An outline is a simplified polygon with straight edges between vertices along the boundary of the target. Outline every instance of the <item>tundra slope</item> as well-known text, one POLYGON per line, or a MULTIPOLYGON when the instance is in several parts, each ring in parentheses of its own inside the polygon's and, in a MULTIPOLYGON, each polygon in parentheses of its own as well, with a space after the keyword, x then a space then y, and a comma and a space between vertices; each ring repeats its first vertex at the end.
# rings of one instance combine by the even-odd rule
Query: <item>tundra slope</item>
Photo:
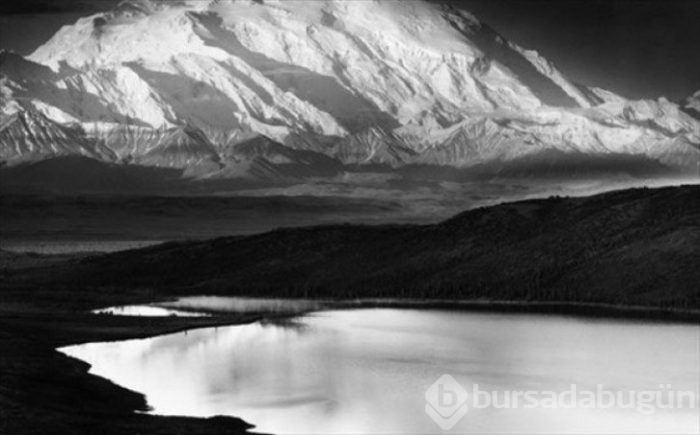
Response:
POLYGON ((343 225, 282 229, 254 236, 219 238, 205 241, 169 243, 154 247, 88 258, 80 261, 8 276, 8 284, 19 288, 88 289, 101 293, 127 289, 161 295, 209 294, 290 297, 319 297, 337 299, 376 297, 540 302, 599 303, 670 309, 700 309, 700 293, 697 286, 700 274, 700 186, 627 190, 580 198, 553 198, 510 203, 468 211, 438 224, 369 226, 343 225))

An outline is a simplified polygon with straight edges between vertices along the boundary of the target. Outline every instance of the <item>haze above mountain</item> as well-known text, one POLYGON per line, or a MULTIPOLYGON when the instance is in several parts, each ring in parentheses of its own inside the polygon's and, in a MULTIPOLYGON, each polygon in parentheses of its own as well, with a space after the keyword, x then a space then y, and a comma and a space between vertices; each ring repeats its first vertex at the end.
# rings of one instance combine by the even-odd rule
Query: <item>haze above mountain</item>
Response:
POLYGON ((466 172, 531 177, 560 167, 564 173, 575 167, 605 167, 610 173, 684 175, 696 173, 700 160, 700 124, 696 94, 681 105, 665 100, 628 101, 613 92, 569 81, 549 60, 508 40, 464 10, 437 2, 359 1, 125 1, 112 11, 86 17, 64 28, 27 58, 8 52, 0 53, 0 158, 10 165, 70 154, 80 155, 108 163, 176 168, 192 179, 248 179, 295 183, 312 178, 338 177, 348 173, 375 171, 394 172, 418 167, 453 168, 466 172))

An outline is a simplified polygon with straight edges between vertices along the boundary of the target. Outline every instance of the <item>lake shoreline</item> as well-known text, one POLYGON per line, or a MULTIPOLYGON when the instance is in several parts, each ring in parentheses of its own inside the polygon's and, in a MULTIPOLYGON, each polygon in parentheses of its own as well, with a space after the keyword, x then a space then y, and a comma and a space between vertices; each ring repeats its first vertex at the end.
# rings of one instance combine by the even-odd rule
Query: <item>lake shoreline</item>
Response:
POLYGON ((148 406, 143 395, 116 385, 108 380, 89 373, 90 366, 82 361, 67 356, 56 349, 73 344, 147 338, 197 329, 245 324, 260 320, 261 316, 247 315, 229 315, 212 318, 141 318, 97 315, 78 312, 35 310, 1 310, 0 316, 0 375, 3 387, 0 391, 0 432, 16 434, 50 433, 55 434, 100 433, 104 435, 141 433, 158 434, 186 433, 191 434, 249 434, 253 426, 236 417, 193 418, 189 417, 167 417, 148 414, 148 406))
MULTIPOLYGON (((261 304, 268 301, 278 304, 286 301, 299 306, 309 306, 296 310, 260 312, 261 315, 279 314, 295 316, 315 311, 345 309, 389 308, 406 309, 431 309, 500 314, 506 313, 548 315, 596 319, 646 321, 665 323, 700 323, 700 310, 686 310, 649 306, 585 302, 551 301, 487 300, 482 299, 476 300, 429 299, 425 300, 409 298, 366 298, 333 300, 329 299, 265 298, 240 297, 240 299, 259 301, 261 304)), ((164 299, 160 301, 154 301, 152 305, 214 315, 230 313, 242 314, 241 311, 213 308, 215 303, 208 304, 200 302, 188 307, 187 301, 189 296, 164 299), (172 304, 179 299, 184 302, 172 304)), ((193 299, 206 298, 238 299, 238 296, 192 296, 193 299)))
MULTIPOLYGON (((144 414, 147 409, 143 395, 124 389, 88 372, 89 365, 64 355, 57 348, 74 344, 148 338, 203 328, 232 326, 303 315, 313 310, 290 313, 218 313, 211 317, 165 317, 159 318, 92 314, 81 311, 35 307, 31 309, 3 309, 0 313, 0 348, 13 351, 3 351, 0 360, 4 383, 14 394, 9 397, 0 396, 8 406, 1 414, 10 433, 36 433, 35 427, 51 428, 53 433, 75 433, 75 426, 88 428, 86 434, 110 424, 113 428, 105 434, 141 432, 168 433, 184 424, 192 434, 219 433, 249 433, 251 426, 235 417, 195 418, 167 417, 144 414), (75 407, 62 407, 60 403, 69 403, 75 407), (31 428, 21 422, 33 421, 31 428), (44 373, 52 373, 48 380, 44 373)), ((592 319, 647 321, 671 323, 697 323, 700 318, 699 312, 656 309, 645 307, 603 306, 599 304, 578 304, 554 302, 490 301, 461 301, 441 300, 425 301, 406 299, 365 299, 361 300, 325 301, 320 310, 382 308, 458 310, 466 312, 561 315, 592 319)), ((149 303, 141 296, 119 298, 120 302, 149 303)), ((169 298, 156 297, 160 302, 169 298)))
POLYGON ((501 314, 506 313, 523 314, 554 315, 583 318, 596 318, 614 320, 628 320, 651 321, 666 323, 700 323, 700 310, 689 310, 667 309, 659 307, 632 305, 620 305, 601 303, 571 302, 563 301, 516 301, 466 300, 432 300, 424 301, 408 299, 398 300, 389 301, 377 300, 362 300, 354 302, 350 302, 347 308, 388 308, 456 310, 460 311, 501 314))
MULTIPOLYGON (((541 373, 543 357, 553 386, 570 373, 578 373, 575 383, 582 385, 614 385, 619 379, 628 380, 624 371, 615 370, 629 365, 642 385, 654 374, 661 382, 676 373, 675 360, 684 361, 681 373, 693 380, 697 370, 697 355, 694 351, 698 330, 696 326, 612 321, 581 321, 560 316, 474 313, 433 309, 360 308, 320 311, 280 324, 276 322, 198 330, 188 334, 178 333, 146 340, 130 340, 117 343, 94 343, 59 350, 94 365, 94 373, 145 394, 157 414, 202 417, 224 414, 236 415, 270 433, 312 433, 333 426, 329 421, 351 421, 345 410, 329 420, 316 418, 325 408, 316 401, 317 394, 330 401, 343 404, 353 403, 370 404, 367 409, 368 428, 381 427, 387 415, 404 414, 411 402, 420 404, 425 387, 445 373, 460 373, 473 382, 484 383, 494 375, 505 380, 501 388, 511 387, 513 378, 523 374, 528 381, 532 373, 541 373), (310 397, 320 408, 308 413, 297 408, 296 397, 310 397), (591 356, 582 360, 598 370, 576 372, 582 365, 580 350, 591 356), (355 379, 346 384, 329 381, 337 390, 324 388, 324 379, 355 379), (380 403, 401 403, 394 414, 388 409, 378 412, 371 409, 381 409, 380 403), (407 386, 411 398, 404 404, 398 385, 407 386), (379 393, 360 386, 364 382, 381 385, 379 393), (247 409, 249 399, 263 408, 256 410, 247 409), (178 390, 177 400, 161 393, 178 390), (320 365, 318 377, 308 371, 320 365), (295 423, 302 414, 309 423, 295 423), (549 366, 550 357, 558 362, 556 368, 549 366), (200 385, 217 386, 203 390, 200 385), (306 389, 306 385, 315 385, 317 389, 306 389), (648 369, 638 373, 640 365, 648 369), (337 397, 331 391, 343 391, 337 397)), ((432 428, 422 413, 413 421, 410 413, 393 420, 394 434, 420 427, 422 432, 432 428)), ((693 387, 692 381, 681 389, 687 390, 693 387)), ((357 427, 347 432, 362 433, 357 427)))

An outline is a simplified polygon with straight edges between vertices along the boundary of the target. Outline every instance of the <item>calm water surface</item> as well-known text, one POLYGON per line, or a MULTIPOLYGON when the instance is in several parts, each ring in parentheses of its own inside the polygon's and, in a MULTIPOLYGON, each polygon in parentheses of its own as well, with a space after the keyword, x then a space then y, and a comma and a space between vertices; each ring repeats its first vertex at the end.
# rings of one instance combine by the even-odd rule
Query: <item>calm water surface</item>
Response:
POLYGON ((155 305, 129 305, 127 306, 120 306, 103 308, 91 311, 95 314, 101 314, 125 316, 168 317, 169 316, 184 317, 205 317, 210 316, 210 314, 193 311, 189 311, 173 309, 167 307, 163 307, 155 305))
MULTIPOLYGON (((487 391, 528 390, 566 391, 575 383, 578 390, 595 390, 598 383, 611 391, 659 390, 659 384, 672 384, 672 390, 698 391, 700 372, 700 326, 672 325, 575 319, 552 316, 486 314, 426 310, 366 309, 312 313, 287 324, 255 324, 203 329, 146 339, 70 346, 60 351, 91 363, 91 372, 109 379, 122 386, 144 393, 155 414, 196 416, 235 415, 257 426, 256 431, 275 433, 443 433, 425 412, 425 391, 444 373, 450 374, 470 391, 474 384, 487 391)), ((631 409, 522 409, 471 409, 450 432, 489 433, 696 433, 700 430, 697 409, 663 409, 646 416, 631 409)))

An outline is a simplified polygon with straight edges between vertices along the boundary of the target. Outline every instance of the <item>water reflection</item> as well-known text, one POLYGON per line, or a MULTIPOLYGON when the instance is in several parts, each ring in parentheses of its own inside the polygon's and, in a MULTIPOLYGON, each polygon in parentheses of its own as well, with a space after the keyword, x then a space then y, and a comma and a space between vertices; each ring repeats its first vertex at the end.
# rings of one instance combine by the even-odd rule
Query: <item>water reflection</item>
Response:
MULTIPOLYGON (((258 431, 273 433, 435 433, 441 430, 424 412, 426 390, 443 372, 453 375, 464 387, 479 384, 480 389, 500 391, 534 389, 564 391, 574 382, 580 389, 593 389, 600 383, 610 390, 657 390, 659 384, 672 384, 675 390, 698 391, 700 330, 697 326, 588 321, 551 317, 477 314, 459 312, 375 309, 323 312, 304 316, 292 325, 270 323, 203 329, 148 339, 72 346, 61 351, 93 364, 91 371, 126 387, 145 393, 150 405, 157 414, 207 416, 222 414, 238 416, 257 426, 258 431)), ((489 409, 472 409, 452 431, 478 433, 576 432, 597 433, 659 433, 698 432, 697 409, 658 410, 652 415, 641 415, 631 409, 489 409)))
POLYGON ((255 298, 248 297, 210 296, 191 296, 179 298, 174 301, 164 302, 159 304, 160 306, 178 309, 198 310, 216 312, 224 312, 247 313, 254 312, 277 313, 300 313, 324 308, 324 301, 297 299, 255 298))
POLYGON ((192 311, 179 310, 152 305, 135 305, 131 306, 124 306, 110 307, 94 310, 93 313, 98 314, 103 314, 127 316, 140 316, 163 317, 169 316, 188 317, 201 317, 210 316, 210 314, 192 311))

